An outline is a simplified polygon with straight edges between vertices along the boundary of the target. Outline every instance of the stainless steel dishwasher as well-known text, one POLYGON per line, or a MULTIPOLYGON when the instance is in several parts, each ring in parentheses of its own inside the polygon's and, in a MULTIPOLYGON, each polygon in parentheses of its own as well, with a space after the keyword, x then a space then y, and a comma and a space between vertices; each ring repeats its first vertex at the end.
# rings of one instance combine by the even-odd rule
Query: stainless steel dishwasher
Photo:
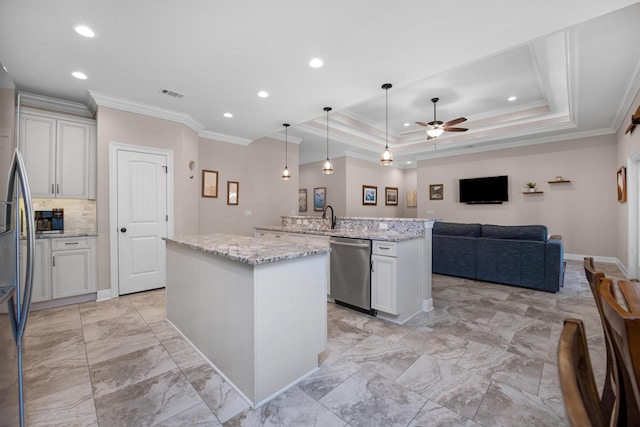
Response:
POLYGON ((331 297, 339 304, 370 314, 375 316, 375 311, 371 307, 371 240, 336 237, 331 237, 330 246, 332 250, 330 257, 331 297))

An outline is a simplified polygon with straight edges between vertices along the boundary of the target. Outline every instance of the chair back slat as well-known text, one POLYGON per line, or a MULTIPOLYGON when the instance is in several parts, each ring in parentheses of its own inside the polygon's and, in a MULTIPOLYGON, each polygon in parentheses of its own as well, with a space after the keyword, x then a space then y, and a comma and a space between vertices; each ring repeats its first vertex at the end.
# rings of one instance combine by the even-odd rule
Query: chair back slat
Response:
POLYGON ((594 426, 598 427, 608 425, 600 406, 600 402, 588 350, 584 326, 581 320, 568 318, 564 322, 564 327, 560 337, 558 349, 558 364, 560 384, 567 414, 570 424, 575 427, 580 426, 594 426))

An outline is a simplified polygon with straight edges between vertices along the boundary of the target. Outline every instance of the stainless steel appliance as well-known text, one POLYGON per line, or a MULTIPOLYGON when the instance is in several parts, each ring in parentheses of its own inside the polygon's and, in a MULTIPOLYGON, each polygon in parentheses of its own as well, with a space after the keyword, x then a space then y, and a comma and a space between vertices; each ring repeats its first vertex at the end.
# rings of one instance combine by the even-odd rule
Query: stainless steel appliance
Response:
POLYGON ((54 233, 64 233, 64 210, 61 208, 55 208, 50 210, 35 210, 34 215, 36 232, 45 234, 54 233))
POLYGON ((26 171, 20 152, 16 149, 11 163, 6 196, 6 200, 0 201, 0 403, 0 427, 8 426, 25 425, 24 406, 22 352, 22 343, 30 307, 33 275, 33 262, 35 243, 34 219, 29 186, 26 175, 26 171), (20 198, 22 198, 26 223, 26 247, 25 284, 20 283, 21 274, 20 255, 20 235, 17 224, 20 217, 20 198))
POLYGON ((331 252, 330 259, 331 297, 339 304, 370 314, 375 315, 376 311, 371 308, 371 240, 335 237, 331 237, 330 242, 331 252))

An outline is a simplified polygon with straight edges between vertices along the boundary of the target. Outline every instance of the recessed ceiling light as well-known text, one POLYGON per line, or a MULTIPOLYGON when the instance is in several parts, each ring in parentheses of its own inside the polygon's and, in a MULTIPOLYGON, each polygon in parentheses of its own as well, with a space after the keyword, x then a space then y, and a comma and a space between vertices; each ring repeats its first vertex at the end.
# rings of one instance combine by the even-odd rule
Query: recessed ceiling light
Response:
POLYGON ((85 80, 87 79, 87 75, 81 72, 77 71, 71 73, 73 77, 74 77, 81 80, 85 80))
POLYGON ((228 112, 227 112, 223 114, 224 117, 229 118, 233 117, 233 114, 228 112))
POLYGON ((406 127, 410 126, 410 123, 406 122, 405 124, 404 122, 404 127, 406 127))
POLYGON ((313 68, 318 68, 322 67, 324 63, 322 59, 318 58, 314 58, 309 62, 309 66, 313 68))
POLYGON ((75 31, 79 34, 83 36, 88 38, 92 38, 95 37, 95 33, 92 29, 88 27, 83 25, 79 25, 74 28, 75 31))
POLYGON ((515 96, 510 96, 508 99, 508 101, 512 102, 513 101, 517 100, 517 97, 515 96))
POLYGON ((256 94, 260 97, 263 98, 265 98, 269 97, 269 93, 265 91, 260 91, 256 94))

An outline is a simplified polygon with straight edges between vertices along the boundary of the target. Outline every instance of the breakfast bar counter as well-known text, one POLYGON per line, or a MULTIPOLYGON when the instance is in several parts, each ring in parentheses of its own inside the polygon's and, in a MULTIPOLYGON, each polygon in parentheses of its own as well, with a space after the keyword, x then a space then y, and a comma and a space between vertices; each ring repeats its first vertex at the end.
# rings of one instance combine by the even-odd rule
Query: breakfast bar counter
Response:
POLYGON ((330 249, 226 234, 210 234, 167 239, 167 279, 166 292, 167 318, 235 389, 254 407, 260 406, 318 368, 318 354, 326 349, 327 337, 327 308, 326 304, 327 258, 330 249))

